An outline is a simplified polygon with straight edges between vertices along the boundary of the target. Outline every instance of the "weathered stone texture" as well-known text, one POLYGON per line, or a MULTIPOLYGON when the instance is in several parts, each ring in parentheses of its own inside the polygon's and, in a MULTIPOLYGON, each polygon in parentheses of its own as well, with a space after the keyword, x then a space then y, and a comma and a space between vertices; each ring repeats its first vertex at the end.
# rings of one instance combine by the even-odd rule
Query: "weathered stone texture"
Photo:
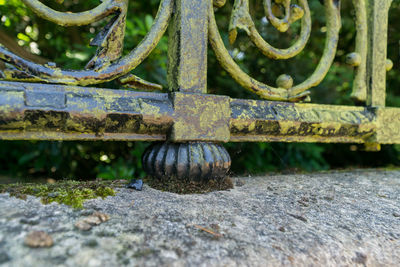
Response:
POLYGON ((224 192, 217 192, 200 195, 179 195, 157 191, 146 186, 141 192, 122 189, 115 197, 87 201, 84 210, 74 210, 66 206, 55 204, 44 206, 36 198, 30 197, 25 201, 0 194, 0 266, 7 266, 158 266, 162 265, 177 266, 361 266, 398 266, 400 259, 400 171, 353 171, 345 172, 266 176, 262 177, 235 178, 237 188, 224 192), (53 237, 54 245, 50 248, 30 248, 24 245, 24 238, 30 231, 44 231, 53 237), (111 216, 109 220, 87 231, 80 231, 74 227, 74 223, 91 215, 95 210, 111 216))

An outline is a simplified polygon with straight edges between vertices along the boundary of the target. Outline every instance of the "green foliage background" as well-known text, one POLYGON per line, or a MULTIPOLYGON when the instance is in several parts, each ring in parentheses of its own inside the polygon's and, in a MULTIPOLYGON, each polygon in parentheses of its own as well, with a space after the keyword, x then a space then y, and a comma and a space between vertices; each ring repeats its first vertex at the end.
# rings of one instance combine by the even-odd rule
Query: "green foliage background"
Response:
MULTIPOLYGON (((141 177, 145 175, 142 169, 140 158, 143 151, 148 144, 143 142, 61 142, 27 141, 0 141, 0 174, 12 176, 22 176, 85 179, 100 177, 107 179, 141 177)), ((300 170, 310 171, 334 168, 359 167, 398 166, 400 162, 400 146, 383 146, 380 152, 363 152, 359 150, 363 147, 347 144, 244 143, 228 143, 227 147, 233 160, 232 174, 255 174, 269 171, 300 170)), ((20 0, 0 0, 0 30, 15 38, 19 45, 65 68, 76 69, 82 68, 94 53, 95 48, 88 46, 90 40, 106 22, 88 26, 64 28, 40 19, 24 6, 20 0)), ((322 54, 325 38, 325 23, 324 10, 319 1, 308 1, 312 11, 313 27, 311 38, 305 50, 296 58, 284 61, 273 61, 263 56, 250 42, 243 32, 239 33, 236 43, 232 46, 227 43, 228 24, 233 1, 227 1, 227 5, 216 12, 221 34, 232 55, 244 70, 257 79, 274 85, 276 77, 284 73, 292 75, 296 82, 300 82, 312 73, 322 54)), ((312 98, 314 103, 353 105, 349 97, 352 86, 353 72, 352 68, 344 64, 345 55, 353 51, 355 38, 354 9, 350 0, 344 0, 342 4, 342 27, 338 51, 333 65, 324 81, 317 87, 312 89, 312 98)), ((139 43, 151 26, 160 0, 130 0, 125 41, 125 52, 129 51, 139 43)), ((400 106, 400 95, 396 90, 400 87, 399 58, 398 54, 400 35, 396 21, 400 16, 400 4, 395 0, 390 11, 389 28, 388 56, 394 63, 394 69, 388 73, 388 106, 400 106)), ((237 98, 257 98, 239 86, 219 65, 211 49, 208 57, 209 71, 208 84, 210 93, 227 95, 237 98)), ((168 37, 164 36, 151 56, 133 72, 144 79, 158 83, 166 87, 166 74, 168 37)), ((253 0, 251 4, 252 15, 258 22, 257 26, 263 37, 278 47, 287 47, 295 40, 301 24, 295 23, 287 33, 280 34, 263 19, 264 13, 261 0, 253 0)), ((65 0, 62 4, 54 0, 41 1, 59 11, 78 12, 92 8, 99 4, 99 0, 65 0)), ((118 84, 110 83, 105 87, 118 88, 118 84)))

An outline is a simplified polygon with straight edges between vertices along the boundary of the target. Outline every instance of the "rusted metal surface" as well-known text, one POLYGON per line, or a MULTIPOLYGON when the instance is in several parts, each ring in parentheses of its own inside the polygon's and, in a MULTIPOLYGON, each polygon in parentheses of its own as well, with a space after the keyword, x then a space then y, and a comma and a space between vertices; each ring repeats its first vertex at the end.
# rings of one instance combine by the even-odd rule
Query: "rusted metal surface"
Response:
POLYGON ((208 22, 207 17, 210 1, 186 0, 175 0, 175 12, 171 22, 169 36, 169 46, 168 57, 169 61, 168 72, 168 76, 169 90, 194 93, 207 93, 207 50, 208 22))
POLYGON ((174 111, 174 121, 171 133, 170 139, 175 142, 190 141, 219 141, 225 142, 229 141, 230 136, 229 127, 229 121, 231 112, 230 107, 230 98, 226 96, 222 96, 199 94, 185 94, 180 92, 176 92, 172 96, 174 111))
POLYGON ((389 10, 392 0, 367 0, 368 7, 367 11, 369 40, 368 45, 367 68, 368 93, 367 94, 367 105, 379 107, 385 106, 386 96, 386 70, 387 48, 388 15, 389 10))
POLYGON ((218 141, 265 141, 310 142, 395 143, 400 141, 399 123, 396 118, 400 118, 400 108, 381 108, 323 105, 254 100, 232 99, 226 96, 176 93, 171 97, 165 93, 132 92, 123 90, 102 89, 7 82, 0 82, 0 138, 11 140, 19 139, 82 140, 166 140, 168 136, 175 142, 183 142, 199 140, 218 141))
POLYGON ((91 10, 86 11, 78 13, 59 12, 48 7, 39 1, 37 0, 21 0, 22 2, 39 16, 45 19, 62 26, 78 26, 90 24, 94 22, 98 21, 110 15, 115 13, 120 12, 125 8, 127 4, 127 0, 107 0, 103 1, 100 5, 91 10))
POLYGON ((385 108, 379 107, 377 110, 377 135, 376 142, 383 144, 400 144, 400 108, 391 108, 389 107, 385 108))
POLYGON ((349 54, 346 59, 347 63, 355 68, 356 73, 353 82, 353 87, 352 91, 351 98, 358 102, 365 103, 367 96, 367 88, 366 67, 368 47, 368 25, 366 4, 366 0, 353 0, 353 5, 356 9, 355 16, 356 18, 355 23, 357 31, 356 35, 355 52, 349 54))
POLYGON ((300 104, 279 102, 248 100, 239 100, 235 99, 231 101, 231 108, 232 112, 230 124, 231 130, 231 141, 259 141, 310 142, 339 142, 362 143, 367 142, 372 138, 376 132, 375 116, 375 110, 370 108, 362 107, 340 106, 309 104, 300 104))
POLYGON ((39 139, 60 140, 64 139, 75 140, 165 140, 167 131, 171 127, 173 120, 173 110, 167 94, 160 94, 119 90, 36 84, 9 82, 0 82, 0 139, 39 139))
MULTIPOLYGON (((353 0, 357 33, 355 51, 348 55, 346 62, 355 68, 352 98, 365 106, 344 106, 295 103, 309 101, 310 89, 318 85, 325 77, 335 58, 341 24, 339 0, 319 1, 325 6, 326 28, 325 49, 314 72, 302 82, 296 82, 290 74, 283 73, 276 78, 276 87, 256 80, 241 69, 231 56, 222 39, 215 18, 215 12, 226 4, 226 0, 161 0, 158 12, 151 29, 137 47, 125 56, 122 56, 128 0, 105 0, 94 9, 80 13, 64 13, 53 10, 37 0, 22 0, 39 16, 62 26, 91 24, 111 15, 111 20, 90 44, 99 47, 84 69, 75 71, 65 70, 53 64, 38 64, 21 58, 0 45, 0 60, 7 68, 0 74, 0 110, 0 139, 13 140, 22 139, 69 140, 135 140, 166 141, 152 145, 144 155, 143 162, 147 172, 163 180, 173 175, 184 179, 204 180, 223 176, 229 169, 230 159, 223 147, 216 143, 229 141, 332 142, 364 143, 369 151, 379 150, 382 143, 400 143, 400 108, 385 108, 386 72, 393 68, 393 62, 386 58, 388 12, 392 0, 353 0), (81 87, 117 80, 126 87, 147 90, 164 90, 161 86, 144 80, 130 73, 135 68, 150 54, 170 26, 169 38, 168 89, 162 93, 151 93, 81 87), (225 96, 207 94, 207 46, 209 42, 219 62, 238 84, 265 100, 249 100, 235 99, 225 96)), ((301 20, 298 37, 289 48, 274 47, 265 40, 257 30, 250 11, 249 0, 235 0, 228 29, 230 43, 234 43, 239 29, 244 30, 253 44, 267 57, 277 60, 292 59, 305 48, 311 34, 312 16, 307 0, 266 0, 262 2, 268 22, 278 31, 285 33, 295 21, 301 20)))

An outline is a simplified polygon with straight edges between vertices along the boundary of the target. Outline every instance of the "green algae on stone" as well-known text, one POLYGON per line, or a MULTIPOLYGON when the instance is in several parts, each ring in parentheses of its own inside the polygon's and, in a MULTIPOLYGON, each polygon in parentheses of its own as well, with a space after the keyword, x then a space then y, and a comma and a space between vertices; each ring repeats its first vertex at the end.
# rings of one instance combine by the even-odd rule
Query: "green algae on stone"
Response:
POLYGON ((54 202, 71 206, 75 208, 82 208, 85 201, 89 199, 94 199, 100 197, 104 199, 108 196, 115 196, 115 191, 113 188, 123 186, 123 181, 103 181, 99 180, 93 181, 76 181, 69 180, 65 181, 60 181, 53 184, 16 183, 16 184, 0 185, 0 193, 8 193, 12 196, 26 200, 27 194, 41 198, 41 202, 44 204, 48 204, 54 202))

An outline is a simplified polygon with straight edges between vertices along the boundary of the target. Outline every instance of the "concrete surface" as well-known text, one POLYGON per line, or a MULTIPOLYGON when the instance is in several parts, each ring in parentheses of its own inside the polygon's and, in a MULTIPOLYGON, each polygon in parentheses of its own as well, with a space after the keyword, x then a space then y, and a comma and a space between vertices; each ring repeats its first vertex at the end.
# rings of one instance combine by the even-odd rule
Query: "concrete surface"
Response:
POLYGON ((27 201, 11 198, 6 194, 0 195, 0 266, 179 266, 400 266, 400 171, 359 170, 348 172, 336 172, 239 178, 234 179, 237 186, 229 191, 208 193, 203 195, 179 195, 157 191, 146 186, 142 192, 121 189, 117 196, 87 201, 83 210, 74 210, 66 206, 56 204, 42 205, 38 199, 29 196, 27 201), (33 231, 43 231, 49 234, 53 241, 52 248, 31 248, 24 244, 25 237, 33 231), (110 219, 86 231, 76 229, 75 223, 90 216, 95 210, 109 215, 110 219))

